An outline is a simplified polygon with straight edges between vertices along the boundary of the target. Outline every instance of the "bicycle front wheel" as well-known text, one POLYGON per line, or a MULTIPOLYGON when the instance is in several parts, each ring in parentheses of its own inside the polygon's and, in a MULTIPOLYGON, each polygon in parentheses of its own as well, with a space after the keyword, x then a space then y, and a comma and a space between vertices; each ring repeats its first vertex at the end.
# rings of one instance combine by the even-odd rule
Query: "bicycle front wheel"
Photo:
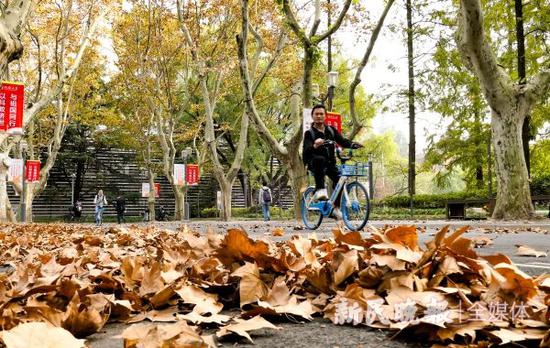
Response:
POLYGON ((366 188, 359 182, 355 181, 347 185, 346 189, 347 191, 347 197, 344 193, 342 197, 342 210, 343 220, 345 224, 350 230, 355 231, 361 230, 366 224, 368 220, 370 212, 370 200, 366 188))
POLYGON ((301 211, 302 219, 304 224, 307 229, 313 230, 317 229, 320 225, 322 221, 323 217, 322 212, 319 210, 314 209, 310 210, 309 208, 311 203, 313 203, 313 197, 315 193, 315 187, 309 187, 304 193, 302 197, 301 206, 301 211))

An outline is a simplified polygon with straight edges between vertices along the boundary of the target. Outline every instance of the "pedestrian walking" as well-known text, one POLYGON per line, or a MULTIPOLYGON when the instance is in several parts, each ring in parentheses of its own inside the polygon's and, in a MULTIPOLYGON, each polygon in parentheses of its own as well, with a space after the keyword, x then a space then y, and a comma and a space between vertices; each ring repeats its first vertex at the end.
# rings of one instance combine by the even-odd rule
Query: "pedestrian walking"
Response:
POLYGON ((262 183, 262 187, 259 192, 259 202, 262 206, 262 209, 264 221, 270 221, 270 206, 272 203, 272 196, 270 188, 267 185, 265 179, 262 183))
POLYGON ((104 209, 107 204, 107 201, 102 189, 100 189, 96 195, 94 199, 95 211, 95 218, 96 226, 100 226, 102 223, 102 217, 104 209))
POLYGON ((123 195, 119 194, 116 199, 115 203, 115 207, 117 215, 117 218, 118 224, 125 223, 125 216, 124 218, 125 210, 125 199, 123 195))

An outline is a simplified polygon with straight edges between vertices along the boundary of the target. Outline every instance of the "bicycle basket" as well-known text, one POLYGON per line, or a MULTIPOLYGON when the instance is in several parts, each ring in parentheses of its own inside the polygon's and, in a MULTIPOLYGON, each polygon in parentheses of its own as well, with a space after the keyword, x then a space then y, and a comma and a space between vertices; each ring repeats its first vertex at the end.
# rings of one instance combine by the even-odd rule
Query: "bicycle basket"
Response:
POLYGON ((344 164, 340 166, 341 174, 341 175, 346 176, 367 176, 368 174, 368 170, 369 164, 367 163, 358 163, 360 162, 353 164, 344 164))

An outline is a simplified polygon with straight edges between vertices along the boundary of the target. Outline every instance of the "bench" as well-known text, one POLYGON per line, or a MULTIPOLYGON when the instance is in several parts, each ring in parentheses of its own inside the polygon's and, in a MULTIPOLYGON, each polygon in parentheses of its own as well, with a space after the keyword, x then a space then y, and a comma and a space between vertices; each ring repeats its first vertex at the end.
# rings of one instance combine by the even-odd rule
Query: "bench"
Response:
MULTIPOLYGON (((487 205, 489 214, 492 214, 495 204, 495 198, 477 199, 451 200, 446 202, 446 219, 467 219, 466 212, 467 207, 473 205, 487 205)), ((538 195, 530 197, 533 203, 537 202, 539 203, 550 202, 550 195, 538 195)))

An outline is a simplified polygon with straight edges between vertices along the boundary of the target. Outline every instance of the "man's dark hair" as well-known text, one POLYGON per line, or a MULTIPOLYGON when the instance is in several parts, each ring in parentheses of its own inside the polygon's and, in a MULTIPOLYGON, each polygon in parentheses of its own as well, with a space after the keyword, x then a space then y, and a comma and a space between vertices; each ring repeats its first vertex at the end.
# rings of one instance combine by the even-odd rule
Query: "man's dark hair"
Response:
POLYGON ((315 110, 320 108, 324 109, 324 110, 326 114, 326 107, 322 104, 317 104, 313 106, 311 111, 311 115, 313 115, 315 110))
POLYGON ((267 182, 264 180, 263 179, 262 184, 263 186, 267 186, 267 182))

